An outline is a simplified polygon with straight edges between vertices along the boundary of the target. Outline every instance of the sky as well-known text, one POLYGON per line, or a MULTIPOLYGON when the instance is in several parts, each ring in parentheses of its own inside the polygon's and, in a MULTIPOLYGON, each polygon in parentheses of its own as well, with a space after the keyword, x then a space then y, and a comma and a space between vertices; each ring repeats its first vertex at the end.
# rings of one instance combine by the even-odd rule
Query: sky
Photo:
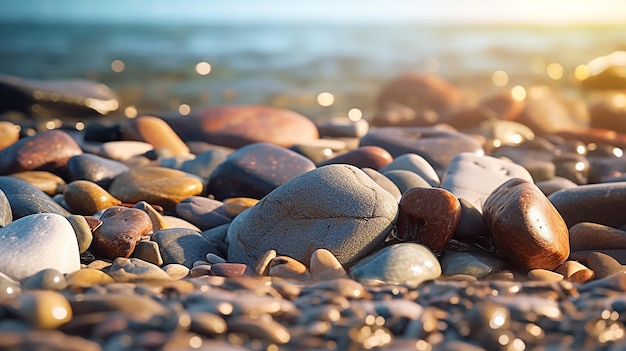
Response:
POLYGON ((378 22, 457 23, 511 23, 557 25, 572 23, 624 23, 626 18, 626 1, 616 0, 409 0, 188 0, 182 1, 162 0, 0 0, 0 21, 5 21, 100 22, 160 22, 241 23, 293 22, 374 23, 378 22))

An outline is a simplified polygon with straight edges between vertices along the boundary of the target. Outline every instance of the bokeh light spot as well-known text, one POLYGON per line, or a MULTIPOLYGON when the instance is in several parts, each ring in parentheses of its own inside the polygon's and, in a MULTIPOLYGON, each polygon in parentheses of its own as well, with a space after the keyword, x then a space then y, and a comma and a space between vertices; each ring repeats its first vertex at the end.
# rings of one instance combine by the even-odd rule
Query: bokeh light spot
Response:
POLYGON ((562 78, 563 76, 563 68, 560 64, 556 63, 552 63, 547 66, 546 70, 547 74, 550 78, 554 80, 558 80, 562 78))
POLYGON ((118 59, 114 60, 113 60, 111 64, 111 68, 114 72, 119 73, 123 72, 125 68, 125 65, 123 61, 118 59))
POLYGON ((325 107, 330 106, 334 103, 334 96, 332 93, 328 92, 323 92, 319 94, 318 93, 317 100, 318 104, 325 107))
POLYGON ((181 104, 178 108, 179 113, 182 115, 187 115, 190 113, 191 109, 189 105, 187 104, 181 104))
POLYGON ((124 109, 124 115, 128 118, 133 118, 137 117, 137 113, 138 113, 136 108, 134 105, 130 105, 124 109))
POLYGON ((523 87, 519 85, 516 86, 511 89, 511 95, 514 100, 520 102, 526 99, 526 89, 523 87))
POLYGON ((361 118, 362 120, 363 115, 361 110, 357 108, 353 108, 348 111, 348 117, 350 120, 355 122, 360 120, 361 118))
POLYGON ((195 68, 196 72, 200 75, 208 75, 211 71, 211 65, 207 62, 200 62, 196 64, 195 68))
POLYGON ((491 77, 493 84, 499 87, 503 87, 507 85, 509 81, 509 77, 507 73, 501 70, 498 70, 493 73, 491 77))

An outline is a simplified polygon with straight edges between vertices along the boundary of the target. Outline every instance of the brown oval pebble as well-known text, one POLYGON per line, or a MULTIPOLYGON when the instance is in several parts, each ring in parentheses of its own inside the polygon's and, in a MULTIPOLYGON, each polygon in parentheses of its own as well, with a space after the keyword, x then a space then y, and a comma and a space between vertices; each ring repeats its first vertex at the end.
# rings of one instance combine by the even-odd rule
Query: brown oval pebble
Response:
POLYGON ((440 110, 451 106, 457 103, 461 100, 461 94, 456 88, 446 81, 438 76, 413 73, 406 73, 391 81, 388 85, 383 88, 378 97, 378 106, 384 106, 390 103, 398 103, 411 108, 417 111, 425 109, 440 110))
POLYGON ((92 246, 105 257, 110 258, 124 257, 127 258, 131 255, 137 243, 143 235, 150 233, 152 229, 152 224, 148 215, 139 209, 119 207, 113 207, 106 210, 100 218, 103 223, 93 234, 93 241, 92 246))
POLYGON ((151 144, 155 149, 160 148, 164 148, 169 150, 173 156, 180 156, 189 155, 189 148, 170 126, 163 120, 157 117, 151 116, 141 116, 134 119, 128 120, 126 124, 126 132, 135 139, 151 144))
POLYGON ((587 222, 581 222, 576 224, 569 229, 570 246, 572 251, 591 250, 595 250, 626 249, 626 231, 600 224, 587 222))
POLYGON ((16 178, 21 179, 30 183, 34 185, 45 193, 51 196, 58 194, 63 192, 66 186, 66 182, 62 178, 55 174, 47 171, 28 171, 26 172, 20 172, 11 174, 10 176, 16 178))
POLYGON ((599 252, 591 252, 587 257, 587 264, 594 273, 595 274, 595 278, 600 279, 607 277, 614 274, 626 271, 622 265, 616 259, 609 255, 599 252))
POLYGON ((583 284, 595 278, 595 272, 590 269, 585 269, 576 272, 566 279, 574 283, 583 284))
POLYGON ((347 272, 333 253, 325 249, 318 249, 313 252, 311 256, 309 268, 312 278, 318 280, 322 280, 342 278, 347 278, 347 272))
POLYGON ((257 276, 256 272, 250 267, 244 264, 236 263, 216 263, 209 266, 211 267, 209 273, 211 275, 226 277, 254 276, 257 276))
POLYGON ((563 275, 565 277, 564 278, 568 279, 574 274, 579 271, 588 269, 586 266, 576 261, 570 260, 568 260, 563 263, 556 268, 555 271, 556 272, 563 275))
POLYGON ((19 172, 37 170, 49 171, 56 174, 64 171, 68 161, 71 157, 82 154, 82 150, 73 138, 66 132, 59 130, 54 130, 36 134, 36 135, 24 138, 4 149, 0 151, 0 175, 4 175, 19 172))
POLYGON ((107 273, 117 282, 127 282, 151 280, 170 280, 170 276, 159 267, 155 265, 140 259, 119 257, 114 260, 107 273))
POLYGON ((494 190, 485 201, 483 208, 483 215, 495 247, 505 258, 515 265, 527 270, 538 268, 553 269, 566 260, 570 253, 567 227, 563 219, 541 190, 532 183, 519 178, 514 178, 507 181, 494 190))
POLYGON ((68 206, 69 206, 73 213, 84 215, 92 215, 104 209, 121 204, 121 201, 114 197, 104 189, 95 183, 85 180, 77 180, 67 184, 64 193, 64 199, 68 206))
POLYGON ((371 168, 377 170, 387 165, 393 161, 393 156, 386 150, 378 146, 363 146, 319 163, 318 166, 323 166, 329 164, 350 164, 360 168, 371 168))
POLYGON ((396 225, 397 229, 397 237, 401 240, 409 240, 418 242, 428 247, 436 253, 441 253, 444 249, 454 234, 461 219, 461 206, 457 198, 447 190, 439 188, 420 188, 416 187, 408 190, 403 194, 399 204, 399 212, 396 225))
POLYGON ((282 325, 272 319, 269 315, 264 315, 268 318, 252 318, 247 316, 243 316, 231 319, 228 324, 229 331, 234 332, 240 332, 248 335, 254 338, 258 338, 270 342, 278 344, 285 344, 290 341, 291 337, 289 331, 282 325))
POLYGON ((72 309, 67 299, 61 294, 57 292, 45 290, 35 290, 23 294, 15 305, 10 305, 12 312, 29 323, 35 328, 40 329, 54 329, 70 321, 73 316, 72 309))
POLYGON ((307 269, 305 265, 299 261, 287 256, 278 256, 271 260, 269 264, 269 268, 268 272, 270 276, 275 277, 287 279, 294 279, 305 280, 310 278, 310 274, 307 269))
POLYGON ((189 116, 167 119, 166 121, 185 141, 205 141, 213 144, 236 148, 258 142, 266 142, 285 147, 289 147, 303 141, 318 139, 319 134, 316 126, 311 120, 300 114, 289 110, 264 106, 246 105, 248 106, 215 106, 192 112, 189 116))
POLYGON ((263 276, 265 276, 269 274, 269 265, 272 260, 277 257, 277 252, 274 250, 268 250, 263 255, 258 258, 254 265, 254 269, 257 274, 263 276))
POLYGON ((528 272, 528 277, 533 280, 542 281, 559 281, 564 279, 563 275, 549 270, 543 269, 533 269, 528 272))
POLYGON ((137 167, 121 174, 114 179, 108 190, 115 197, 126 203, 136 203, 140 201, 145 201, 153 205, 159 205, 168 210, 172 210, 176 204, 180 203, 185 198, 202 193, 204 186, 204 181, 200 178, 194 175, 177 170, 160 167, 137 167))
POLYGON ((100 270, 92 268, 84 268, 70 274, 66 278, 67 282, 70 287, 74 289, 79 289, 92 287, 98 285, 106 285, 114 282, 113 278, 100 270))

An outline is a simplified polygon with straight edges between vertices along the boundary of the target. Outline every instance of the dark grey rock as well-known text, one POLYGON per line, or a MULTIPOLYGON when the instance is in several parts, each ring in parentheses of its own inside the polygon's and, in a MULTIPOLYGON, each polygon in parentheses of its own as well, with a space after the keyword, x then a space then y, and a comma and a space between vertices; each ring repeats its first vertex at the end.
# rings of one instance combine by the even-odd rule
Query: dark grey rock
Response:
POLYGON ((207 253, 212 252, 221 256, 219 248, 212 242, 208 240, 199 233, 187 228, 173 228, 161 230, 153 234, 154 241, 158 244, 164 264, 178 263, 190 268, 195 261, 204 261, 207 253))

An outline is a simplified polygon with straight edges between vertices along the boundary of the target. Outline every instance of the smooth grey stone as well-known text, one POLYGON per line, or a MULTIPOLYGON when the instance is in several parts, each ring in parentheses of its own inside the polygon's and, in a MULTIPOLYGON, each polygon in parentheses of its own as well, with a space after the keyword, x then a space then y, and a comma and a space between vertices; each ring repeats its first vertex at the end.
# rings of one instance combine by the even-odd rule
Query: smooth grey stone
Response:
POLYGON ((489 156, 479 156, 472 153, 460 153, 451 161, 442 181, 441 187, 451 192, 459 198, 465 198, 481 212, 483 204, 487 197, 499 186, 506 181, 512 178, 521 178, 530 182, 534 182, 528 171, 523 167, 510 161, 499 159, 489 156))
POLYGON ((386 177, 394 183, 398 187, 399 191, 403 194, 409 189, 414 187, 431 188, 431 186, 426 180, 416 173, 410 171, 404 170, 392 170, 381 173, 386 177))
POLYGON ((549 180, 539 181, 534 184, 547 196, 548 196, 560 190, 574 188, 578 186, 577 184, 568 179, 561 177, 555 177, 549 180))
MULTIPOLYGON (((3 272, 0 272, 0 299, 12 299, 21 294, 21 286, 19 282, 11 278, 3 272)), ((0 316, 3 314, 0 312, 0 316)))
POLYGON ((393 195, 397 200, 399 202, 402 196, 402 194, 397 185, 387 177, 378 171, 371 168, 362 168, 362 171, 366 173, 371 178, 379 185, 393 195))
POLYGON ((79 253, 82 254, 86 252, 89 248, 93 240, 93 234, 89 225, 87 221, 84 216, 78 215, 71 215, 66 217, 72 226, 76 235, 77 240, 79 248, 79 253))
POLYGON ((416 286, 427 280, 435 279, 441 275, 441 267, 439 262, 430 249, 423 245, 412 243, 401 243, 388 246, 372 254, 359 262, 350 269, 349 273, 352 278, 362 283, 385 284, 403 284, 416 286))
POLYGON ((446 252, 441 259, 441 265, 443 274, 447 275, 464 274, 476 277, 482 277, 490 273, 499 271, 504 267, 505 261, 502 259, 492 255, 474 252, 466 252, 446 251, 446 252))
POLYGON ((11 223, 13 219, 10 202, 5 194, 1 189, 0 192, 0 228, 4 227, 10 223, 11 223))
POLYGON ((164 264, 163 259, 161 255, 159 246, 155 241, 150 241, 142 240, 137 243, 131 255, 131 257, 140 259, 153 264, 160 266, 164 264))
POLYGON ((203 261, 209 252, 215 253, 219 256, 223 256, 222 250, 199 233, 189 229, 183 228, 173 228, 161 230, 153 234, 153 240, 158 244, 164 264, 169 264, 174 263, 181 264, 192 269, 194 261, 203 261))
POLYGON ((128 170, 128 166, 120 162, 102 157, 94 154, 82 154, 70 158, 67 165, 68 175, 69 179, 74 180, 88 180, 97 184, 105 189, 107 189, 115 177, 128 170))
POLYGON ((221 149, 214 149, 216 150, 211 150, 198 154, 194 159, 185 161, 179 169, 188 173, 197 175, 206 180, 208 180, 216 167, 228 157, 229 153, 221 149))
POLYGON ((335 164, 317 168, 294 178, 277 188, 252 207, 239 214, 231 223, 228 232, 229 242, 228 261, 244 263, 253 266, 257 259, 273 248, 280 255, 289 256, 301 262, 309 262, 312 254, 317 248, 324 248, 332 252, 342 265, 350 265, 369 254, 388 237, 398 213, 398 204, 396 198, 377 184, 361 170, 353 166, 342 164, 335 164))
POLYGON ((566 222, 568 228, 579 222, 589 222, 596 223, 618 228, 626 224, 626 218, 623 213, 626 213, 626 182, 616 182, 614 183, 607 183, 584 185, 580 185, 574 188, 560 190, 548 196, 548 198, 566 222))
POLYGON ((439 186, 440 182, 439 176, 432 166, 421 156, 413 153, 412 153, 404 154, 397 157, 389 164, 379 170, 380 172, 384 172, 392 170, 407 170, 415 173, 419 175, 433 187, 439 186))
POLYGON ((10 204, 12 213, 13 221, 25 216, 38 213, 53 213, 69 217, 70 213, 58 204, 45 193, 33 185, 25 181, 15 178, 7 176, 0 176, 0 188, 6 196, 10 204))
POLYGON ((219 226, 230 222, 231 218, 226 213, 223 209, 223 203, 217 200, 205 197, 197 196, 193 196, 184 199, 174 207, 178 216, 193 224, 202 230, 204 230, 219 226))
POLYGON ((223 242, 227 244, 228 244, 227 238, 227 232, 230 225, 230 222, 207 230, 201 232, 201 235, 205 237, 207 240, 214 241, 223 242))
POLYGON ((137 258, 128 258, 118 257, 113 262, 107 272, 116 282, 128 282, 144 280, 170 280, 170 277, 167 273, 157 266, 153 264, 137 258))
POLYGON ((42 270, 27 278, 22 282, 22 288, 25 289, 35 290, 39 289, 48 290, 62 290, 66 288, 68 284, 63 274, 61 274, 58 270, 50 268, 42 270))
POLYGON ((528 160, 524 162, 519 164, 528 170, 535 182, 546 181, 551 179, 556 176, 556 167, 554 163, 549 161, 539 160, 528 160))
POLYGON ((560 154, 554 157, 553 162, 555 165, 555 175, 566 178, 577 184, 586 184, 587 182, 590 169, 589 161, 583 156, 572 152, 560 154))

